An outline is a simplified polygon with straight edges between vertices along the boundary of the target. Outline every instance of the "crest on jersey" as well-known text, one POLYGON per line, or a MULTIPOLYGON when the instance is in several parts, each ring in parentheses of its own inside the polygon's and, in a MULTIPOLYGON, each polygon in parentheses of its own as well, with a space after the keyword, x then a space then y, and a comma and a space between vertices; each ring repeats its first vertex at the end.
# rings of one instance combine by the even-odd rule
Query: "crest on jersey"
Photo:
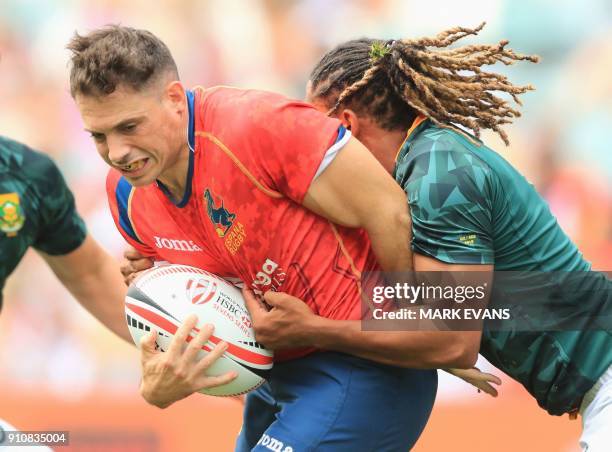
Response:
POLYGON ((204 279, 192 279, 194 278, 188 280, 186 287, 187 297, 191 302, 192 304, 199 305, 205 304, 213 299, 217 292, 217 282, 204 279))
POLYGON ((223 200, 220 201, 220 206, 216 207, 211 191, 207 188, 204 193, 204 197, 206 201, 207 213, 219 237, 224 237, 232 226, 237 214, 229 212, 224 206, 223 200))
POLYGON ((25 218, 23 210, 20 204, 20 200, 17 193, 7 193, 5 194, 0 194, 0 229, 10 237, 17 235, 17 233, 23 226, 25 222, 25 218))

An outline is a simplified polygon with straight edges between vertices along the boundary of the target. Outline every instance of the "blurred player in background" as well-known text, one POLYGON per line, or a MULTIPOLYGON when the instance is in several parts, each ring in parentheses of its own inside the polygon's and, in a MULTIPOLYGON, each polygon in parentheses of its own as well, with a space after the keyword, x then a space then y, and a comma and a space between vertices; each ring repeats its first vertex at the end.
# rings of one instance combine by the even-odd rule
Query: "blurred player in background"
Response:
MULTIPOLYGON (((536 61, 535 57, 514 54, 503 41, 496 45, 474 45, 449 49, 450 45, 465 36, 478 33, 484 24, 475 29, 455 28, 432 38, 387 41, 363 39, 346 42, 327 53, 313 69, 307 90, 307 99, 320 109, 339 118, 370 150, 405 190, 412 215, 414 263, 416 271, 494 271, 589 272, 591 267, 560 227, 535 188, 497 153, 463 131, 471 130, 478 136, 480 129, 494 129, 507 144, 509 140, 501 127, 520 114, 494 92, 501 91, 514 99, 532 87, 513 86, 503 75, 482 71, 482 66, 499 62, 536 61)), ((608 324, 603 331, 597 316, 609 312, 612 301, 610 282, 603 274, 593 274, 592 285, 576 296, 562 299, 574 314, 592 314, 576 331, 527 332, 491 331, 485 326, 483 332, 363 332, 359 321, 339 321, 315 316, 301 301, 280 293, 267 293, 265 298, 273 308, 268 313, 252 297, 246 294, 258 340, 270 348, 311 346, 340 351, 394 365, 429 367, 433 349, 448 340, 480 352, 494 365, 524 385, 542 408, 555 415, 581 413, 584 431, 579 442, 585 451, 608 451, 612 441, 612 336, 608 324)), ((457 370, 457 374, 478 385, 490 377, 457 370)), ((439 367, 448 367, 443 353, 437 353, 439 367)))
MULTIPOLYGON (((166 45, 149 32, 114 25, 72 39, 68 47, 71 51, 71 93, 103 159, 112 167, 106 184, 113 217, 124 238, 140 252, 155 259, 196 266, 225 277, 238 278, 257 293, 280 288, 301 298, 322 316, 339 319, 361 318, 360 272, 378 269, 374 253, 383 270, 410 270, 413 261, 407 241, 410 233, 409 215, 403 192, 370 153, 337 121, 304 104, 271 93, 224 88, 184 90, 173 59, 166 45), (346 190, 347 179, 356 185, 346 190)), ((269 380, 276 400, 268 404, 267 393, 250 396, 236 450, 268 450, 271 441, 276 450, 332 450, 343 449, 391 451, 410 449, 424 428, 432 407, 437 385, 435 370, 418 371, 383 365, 344 354, 301 349, 278 352, 269 380)), ((142 393, 149 402, 164 407, 202 388, 194 357, 210 336, 211 328, 203 328, 182 353, 154 353, 155 334, 142 344, 143 374, 142 393)), ((184 342, 196 322, 191 318, 176 334, 175 341, 184 342)), ((214 384, 222 384, 235 377, 231 373, 218 377, 214 384)), ((456 364, 470 366, 469 357, 456 356, 456 364)))
MULTIPOLYGON (((36 249, 66 288, 70 291, 77 301, 103 324, 126 341, 132 342, 125 321, 123 302, 126 290, 117 262, 99 246, 87 232, 84 224, 76 210, 73 196, 56 166, 49 157, 8 138, 0 136, 0 251, 3 260, 0 267, 0 292, 4 285, 6 280, 30 247, 36 249)), ((0 309, 3 301, 0 293, 0 309)))

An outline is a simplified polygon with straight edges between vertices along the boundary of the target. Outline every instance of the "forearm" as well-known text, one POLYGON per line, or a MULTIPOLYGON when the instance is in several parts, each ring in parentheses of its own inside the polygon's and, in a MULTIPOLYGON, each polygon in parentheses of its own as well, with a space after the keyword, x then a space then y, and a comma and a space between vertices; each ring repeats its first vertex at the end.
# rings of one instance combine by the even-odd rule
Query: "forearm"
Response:
POLYGON ((397 272, 413 270, 413 257, 410 245, 412 234, 412 224, 408 206, 405 200, 405 195, 398 187, 399 193, 397 193, 395 203, 391 198, 380 204, 372 217, 364 221, 363 227, 368 233, 373 251, 382 270, 388 272, 397 272))
POLYGON ((124 301, 127 290, 117 262, 96 243, 89 235, 80 247, 66 255, 52 256, 41 253, 58 278, 82 306, 116 334, 127 341, 132 343, 125 319, 124 306, 124 301))
POLYGON ((124 301, 127 288, 118 269, 117 264, 111 256, 107 256, 102 260, 102 264, 95 272, 84 275, 78 280, 71 279, 62 281, 66 287, 81 305, 104 325, 120 337, 131 344, 133 343, 125 321, 124 301))
POLYGON ((328 319, 314 315, 311 320, 308 335, 312 341, 311 347, 342 352, 385 364, 403 367, 418 368, 446 368, 450 367, 465 368, 473 366, 477 358, 478 348, 470 345, 479 340, 480 332, 428 331, 362 331, 360 321, 345 321, 328 319))

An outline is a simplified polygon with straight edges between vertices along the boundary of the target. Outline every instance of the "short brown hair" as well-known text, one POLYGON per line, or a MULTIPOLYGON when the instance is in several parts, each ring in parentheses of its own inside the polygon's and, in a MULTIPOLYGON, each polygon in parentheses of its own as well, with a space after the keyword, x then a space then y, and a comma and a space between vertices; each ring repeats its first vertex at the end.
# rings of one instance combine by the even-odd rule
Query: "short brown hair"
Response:
POLYGON ((115 91, 118 85, 125 85, 137 91, 141 90, 148 84, 158 79, 160 75, 171 73, 178 79, 177 67, 168 48, 159 38, 147 31, 116 25, 110 25, 83 35, 75 34, 66 47, 72 52, 70 63, 70 90, 73 97, 78 94, 100 96, 108 95, 115 91))

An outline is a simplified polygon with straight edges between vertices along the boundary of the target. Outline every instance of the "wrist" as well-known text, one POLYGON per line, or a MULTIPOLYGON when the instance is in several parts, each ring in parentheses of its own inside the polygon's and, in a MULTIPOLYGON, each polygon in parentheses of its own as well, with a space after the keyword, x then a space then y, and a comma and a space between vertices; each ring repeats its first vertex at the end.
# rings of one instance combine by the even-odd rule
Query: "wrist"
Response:
POLYGON ((153 392, 149 390, 143 382, 141 382, 140 389, 140 393, 143 399, 149 404, 157 407, 161 409, 167 408, 171 403, 166 401, 163 401, 157 398, 153 392))
POLYGON ((317 315, 313 315, 308 322, 305 329, 308 339, 308 346, 310 346, 321 349, 331 349, 329 338, 333 324, 330 326, 330 319, 325 318, 317 315))

